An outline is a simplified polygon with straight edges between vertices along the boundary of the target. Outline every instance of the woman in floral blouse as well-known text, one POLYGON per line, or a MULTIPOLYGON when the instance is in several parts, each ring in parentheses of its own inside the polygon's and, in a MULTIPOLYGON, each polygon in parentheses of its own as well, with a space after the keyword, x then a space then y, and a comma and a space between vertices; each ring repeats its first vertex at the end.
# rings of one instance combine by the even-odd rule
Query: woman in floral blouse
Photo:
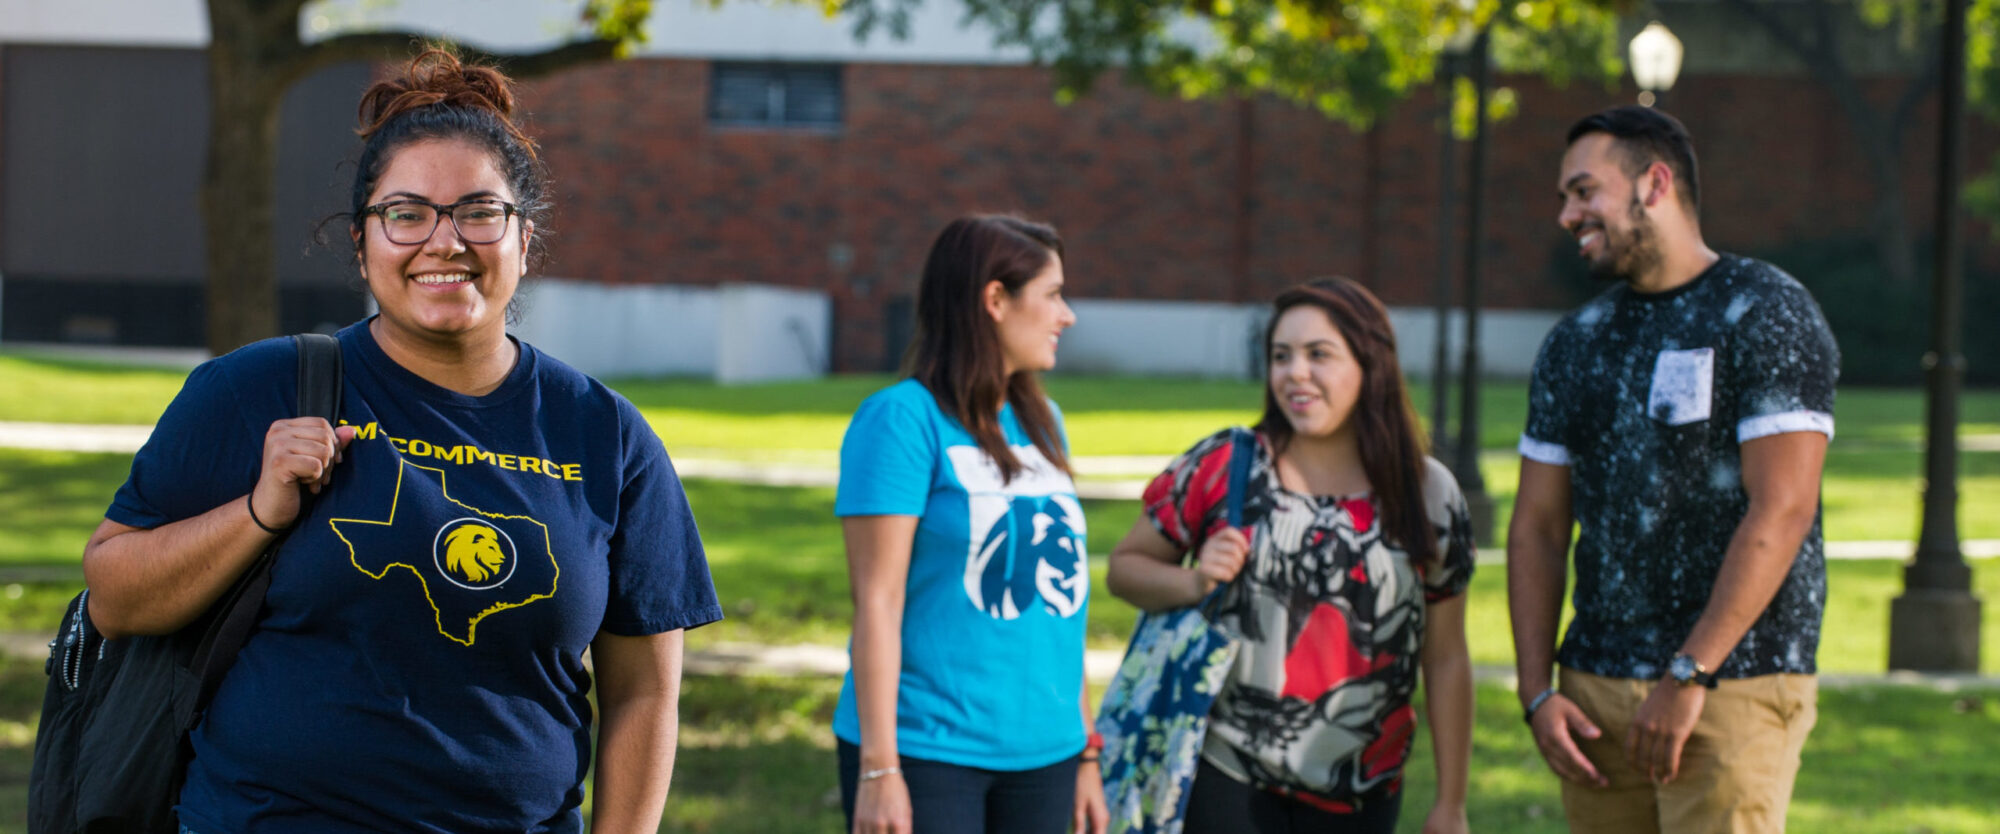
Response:
POLYGON ((1185 832, 1255 832, 1393 832, 1401 804, 1402 771, 1416 727, 1411 699, 1422 669, 1434 742, 1438 789, 1424 832, 1466 832, 1465 802, 1472 716, 1470 667, 1464 633, 1464 594, 1473 570, 1474 547, 1464 499, 1448 470, 1423 453, 1422 437, 1403 386, 1391 325, 1381 302, 1352 280, 1336 279, 1295 287, 1278 297, 1266 335, 1267 389, 1243 499, 1242 529, 1228 527, 1225 508, 1233 429, 1216 433, 1180 456, 1145 491, 1143 516, 1108 557, 1110 592, 1150 611, 1192 606, 1227 582, 1215 619, 1242 646, 1214 704, 1184 816, 1185 832))

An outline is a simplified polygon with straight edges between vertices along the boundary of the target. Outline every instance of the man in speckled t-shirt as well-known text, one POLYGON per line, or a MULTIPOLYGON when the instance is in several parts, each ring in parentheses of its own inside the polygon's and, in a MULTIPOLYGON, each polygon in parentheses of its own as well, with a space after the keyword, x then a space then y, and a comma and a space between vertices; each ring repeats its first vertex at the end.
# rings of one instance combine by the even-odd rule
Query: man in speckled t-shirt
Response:
POLYGON ((1815 663, 1827 581, 1819 516, 1819 479, 1830 437, 1839 352, 1817 304, 1796 280, 1770 264, 1710 250, 1700 233, 1697 167, 1692 143, 1678 120, 1647 108, 1621 107, 1587 117, 1571 128, 1558 179, 1561 227, 1573 235, 1593 274, 1613 286, 1554 326, 1540 350, 1533 373, 1518 495, 1508 540, 1509 594, 1523 707, 1541 753, 1560 777, 1571 829, 1578 832, 1781 832, 1801 750, 1816 717, 1815 663), (1554 649, 1572 525, 1576 526, 1574 615, 1557 653, 1554 649))

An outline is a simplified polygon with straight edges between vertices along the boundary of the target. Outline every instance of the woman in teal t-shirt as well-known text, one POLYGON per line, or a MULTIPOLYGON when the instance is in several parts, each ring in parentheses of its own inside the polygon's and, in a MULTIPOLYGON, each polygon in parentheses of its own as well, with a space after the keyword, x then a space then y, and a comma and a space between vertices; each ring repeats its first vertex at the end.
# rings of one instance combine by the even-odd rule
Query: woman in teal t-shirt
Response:
POLYGON ((855 833, 1040 834, 1103 830, 1106 818, 1083 678, 1083 637, 1088 588, 1084 518, 1071 480, 1060 413, 1042 392, 1036 374, 1054 366, 1058 338, 1076 319, 1063 299, 1062 242, 1051 227, 1005 216, 972 216, 951 222, 933 244, 920 284, 910 378, 873 395, 860 406, 844 437, 836 512, 842 521, 856 610, 851 661, 835 717, 844 805, 855 833))

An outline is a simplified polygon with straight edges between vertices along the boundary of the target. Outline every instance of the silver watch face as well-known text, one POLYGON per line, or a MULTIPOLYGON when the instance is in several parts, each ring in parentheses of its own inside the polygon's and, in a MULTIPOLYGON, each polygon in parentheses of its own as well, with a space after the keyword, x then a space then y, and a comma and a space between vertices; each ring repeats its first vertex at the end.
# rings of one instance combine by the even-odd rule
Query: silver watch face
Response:
POLYGON ((1677 655, 1671 659, 1669 666, 1669 675, 1678 682, 1689 682, 1693 681, 1697 672, 1697 665, 1692 657, 1685 655, 1677 655))

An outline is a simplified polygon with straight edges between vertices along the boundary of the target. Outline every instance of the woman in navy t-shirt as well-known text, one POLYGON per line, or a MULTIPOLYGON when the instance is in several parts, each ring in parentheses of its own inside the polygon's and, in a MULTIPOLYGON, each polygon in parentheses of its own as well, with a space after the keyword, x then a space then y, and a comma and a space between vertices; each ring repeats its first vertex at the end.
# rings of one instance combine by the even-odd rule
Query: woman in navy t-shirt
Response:
POLYGON ((1058 336, 1076 320, 1063 299, 1062 242, 1051 227, 1004 216, 973 216, 951 222, 934 243, 921 280, 910 377, 866 399, 843 439, 836 514, 841 516, 855 604, 852 664, 834 718, 844 802, 853 831, 863 834, 1059 834, 1069 828, 1102 832, 1106 819, 1083 679, 1083 635, 1089 583, 1083 514, 1070 476, 1060 414, 1041 391, 1036 374, 1054 367, 1058 336))
POLYGON ((345 371, 339 424, 295 416, 296 356, 287 339, 255 343, 198 367, 161 419, 84 553, 92 620, 107 637, 173 632, 197 618, 278 535, 286 534, 260 620, 191 739, 194 754, 177 810, 184 830, 205 834, 272 832, 582 832, 583 778, 595 762, 593 831, 654 831, 672 770, 682 631, 721 618, 698 535, 682 489, 660 441, 629 402, 599 383, 505 334, 505 320, 547 211, 546 174, 514 121, 511 83, 500 73, 430 50, 366 93, 350 228, 359 269, 382 312, 338 333, 345 371), (598 739, 592 750, 592 674, 582 663, 586 649, 594 658, 598 739))

